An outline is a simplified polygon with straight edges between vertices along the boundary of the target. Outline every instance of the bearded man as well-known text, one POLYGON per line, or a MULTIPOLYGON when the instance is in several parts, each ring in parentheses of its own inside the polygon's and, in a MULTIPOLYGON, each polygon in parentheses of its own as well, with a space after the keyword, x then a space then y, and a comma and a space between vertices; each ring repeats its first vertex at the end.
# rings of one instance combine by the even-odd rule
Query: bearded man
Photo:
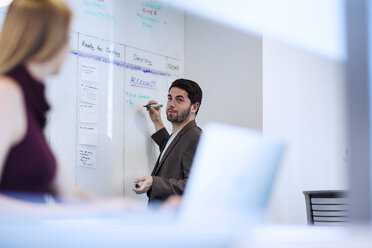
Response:
POLYGON ((135 179, 134 182, 137 186, 132 189, 138 194, 148 193, 149 203, 156 202, 161 202, 173 195, 182 195, 188 178, 195 152, 202 131, 196 124, 195 119, 200 107, 202 99, 202 90, 196 82, 185 79, 176 79, 169 88, 166 111, 167 119, 172 123, 172 135, 169 134, 163 124, 161 117, 161 108, 151 106, 157 106, 157 102, 152 100, 148 102, 148 109, 149 115, 155 127, 156 131, 151 137, 158 145, 160 149, 160 153, 151 175, 146 175, 140 178, 135 179))

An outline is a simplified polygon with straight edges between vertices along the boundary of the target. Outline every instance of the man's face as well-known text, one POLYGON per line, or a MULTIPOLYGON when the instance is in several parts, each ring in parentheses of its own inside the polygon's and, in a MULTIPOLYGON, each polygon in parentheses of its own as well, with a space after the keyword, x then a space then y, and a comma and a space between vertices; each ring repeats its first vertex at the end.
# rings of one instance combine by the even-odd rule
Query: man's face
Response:
POLYGON ((176 87, 172 87, 169 92, 168 97, 167 108, 166 112, 168 121, 172 122, 173 123, 181 123, 188 119, 189 117, 192 113, 192 107, 190 99, 188 97, 188 93, 184 90, 176 87))

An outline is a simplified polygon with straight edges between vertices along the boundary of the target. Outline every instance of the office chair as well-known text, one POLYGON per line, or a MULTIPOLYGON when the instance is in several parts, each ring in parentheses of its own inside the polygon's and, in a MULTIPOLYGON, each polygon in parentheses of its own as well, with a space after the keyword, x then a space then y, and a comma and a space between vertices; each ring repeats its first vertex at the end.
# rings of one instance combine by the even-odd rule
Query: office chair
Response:
POLYGON ((333 226, 338 225, 345 225, 348 221, 349 201, 347 197, 347 191, 343 190, 326 190, 322 191, 303 191, 305 197, 307 216, 307 221, 309 225, 333 226))

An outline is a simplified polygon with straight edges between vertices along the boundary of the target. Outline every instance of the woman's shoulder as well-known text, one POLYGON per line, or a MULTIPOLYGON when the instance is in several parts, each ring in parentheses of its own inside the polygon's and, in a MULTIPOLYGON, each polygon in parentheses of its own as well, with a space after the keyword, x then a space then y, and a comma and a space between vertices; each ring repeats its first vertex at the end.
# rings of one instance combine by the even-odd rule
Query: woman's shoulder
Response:
POLYGON ((13 79, 11 77, 5 76, 0 76, 0 95, 2 99, 7 99, 7 102, 10 103, 14 103, 22 99, 22 90, 18 83, 13 79))

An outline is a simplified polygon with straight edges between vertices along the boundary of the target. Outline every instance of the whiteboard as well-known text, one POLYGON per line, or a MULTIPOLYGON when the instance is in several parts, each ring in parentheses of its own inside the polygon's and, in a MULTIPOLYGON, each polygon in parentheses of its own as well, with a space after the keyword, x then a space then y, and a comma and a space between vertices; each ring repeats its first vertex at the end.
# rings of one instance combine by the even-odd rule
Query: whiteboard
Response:
MULTIPOLYGON (((47 96, 52 108, 48 118, 48 125, 46 129, 46 135, 60 163, 72 177, 76 185, 101 196, 122 195, 147 202, 147 195, 136 195, 132 192, 133 180, 143 175, 150 174, 160 151, 150 137, 155 131, 144 106, 149 100, 154 99, 165 105, 169 86, 173 80, 183 75, 184 53, 184 14, 158 1, 130 0, 66 0, 74 13, 70 36, 71 51, 58 75, 47 79, 47 96)), ((171 131, 163 107, 162 114, 166 128, 171 131)), ((0 9, 0 21, 2 22, 7 9, 0 9)))
MULTIPOLYGON (((132 191, 133 179, 150 173, 160 152, 150 137, 155 130, 143 105, 153 98, 165 105, 170 82, 183 74, 184 20, 183 14, 159 3, 158 1, 89 1, 85 0, 77 1, 69 0, 69 4, 74 11, 74 17, 70 39, 72 50, 59 76, 50 79, 50 88, 48 95, 53 107, 48 128, 50 142, 60 160, 73 177, 77 185, 102 196, 121 195, 147 201, 146 195, 135 195, 132 191), (156 16, 149 12, 157 10, 156 16)), ((166 124, 165 112, 163 108, 163 119, 166 124)))
POLYGON ((161 1, 145 0, 66 0, 74 11, 74 21, 72 27, 73 30, 95 37, 100 37, 115 42, 138 48, 165 56, 179 59, 183 59, 184 43, 184 14, 171 8, 168 4, 163 4, 161 1))

